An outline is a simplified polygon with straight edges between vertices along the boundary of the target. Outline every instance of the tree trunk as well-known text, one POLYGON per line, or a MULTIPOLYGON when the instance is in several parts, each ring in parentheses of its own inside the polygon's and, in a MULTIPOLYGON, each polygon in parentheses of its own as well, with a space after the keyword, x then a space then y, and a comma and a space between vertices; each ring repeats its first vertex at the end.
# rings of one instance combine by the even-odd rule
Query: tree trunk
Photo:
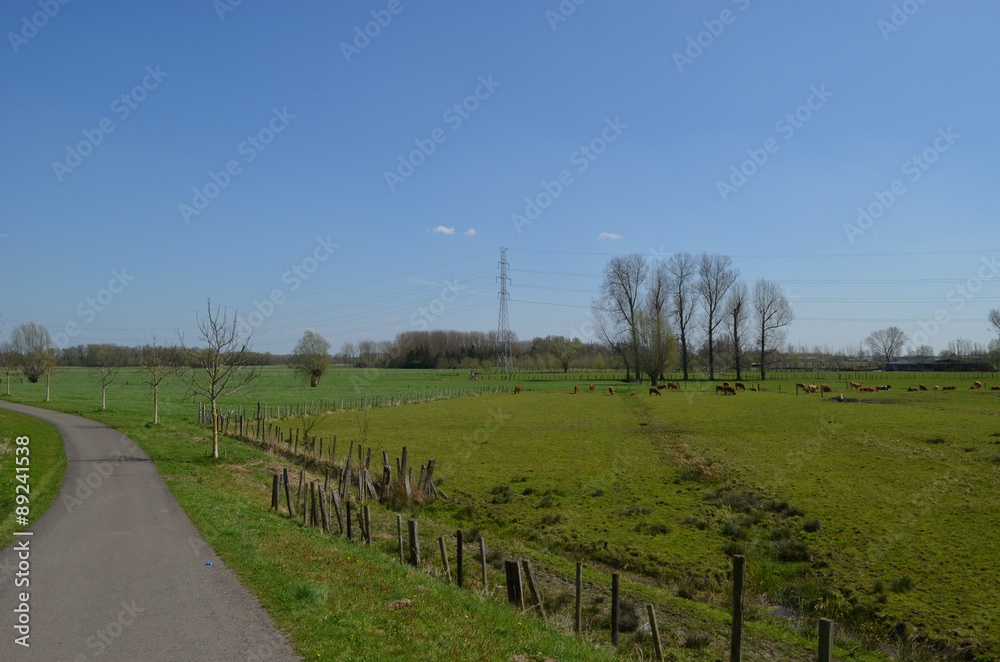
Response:
POLYGON ((215 399, 211 401, 212 412, 213 438, 213 448, 212 457, 216 459, 219 457, 218 434, 218 413, 215 399))
POLYGON ((46 402, 50 402, 50 377, 48 374, 46 377, 46 402))
POLYGON ((155 384, 153 388, 154 392, 153 396, 154 406, 154 419, 153 423, 158 425, 158 388, 155 384))
POLYGON ((103 412, 106 408, 106 386, 102 385, 102 404, 101 409, 103 412))
POLYGON ((310 386, 313 387, 318 387, 319 382, 321 377, 314 375, 311 376, 311 381, 310 386))

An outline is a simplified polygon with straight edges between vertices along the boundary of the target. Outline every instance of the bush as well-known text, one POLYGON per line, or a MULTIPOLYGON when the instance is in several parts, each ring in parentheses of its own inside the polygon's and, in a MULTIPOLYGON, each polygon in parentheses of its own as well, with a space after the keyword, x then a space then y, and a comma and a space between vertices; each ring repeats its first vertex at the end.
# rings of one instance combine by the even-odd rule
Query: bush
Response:
POLYGON ((912 587, 912 582, 911 578, 906 576, 895 579, 890 586, 893 593, 903 593, 909 591, 912 587))
POLYGON ((821 527, 821 523, 819 519, 811 519, 803 523, 803 530, 807 532, 814 532, 818 531, 821 527))
POLYGON ((682 646, 687 649, 699 650, 707 648, 710 644, 710 639, 709 635, 701 633, 691 633, 686 635, 682 646))
POLYGON ((745 520, 738 518, 732 518, 723 525, 722 530, 723 535, 733 538, 734 540, 746 538, 745 524, 746 524, 745 520))
POLYGON ((457 509, 454 517, 459 520, 467 520, 474 516, 477 510, 477 506, 474 504, 466 504, 457 509))
POLYGON ((652 512, 648 509, 644 508, 640 506, 634 506, 625 509, 620 513, 624 516, 640 516, 649 514, 652 512))
POLYGON ((594 489, 594 490, 590 492, 589 496, 594 497, 598 497, 603 496, 605 490, 601 489, 594 489))
POLYGON ((555 524, 561 522, 562 518, 561 514, 546 514, 541 518, 540 522, 543 526, 555 524))
POLYGON ((789 562, 803 562, 809 560, 809 554, 806 545, 801 541, 794 539, 784 539, 775 543, 775 552, 779 560, 789 562))
POLYGON ((548 508, 557 505, 555 501, 553 500, 551 496, 544 496, 540 501, 536 508, 548 508))
POLYGON ((495 495, 491 503, 498 504, 502 504, 509 503, 513 498, 513 496, 509 485, 499 485, 491 489, 490 494, 495 495))
POLYGON ((700 530, 705 530, 708 526, 708 522, 705 520, 697 517, 691 516, 686 516, 683 521, 683 524, 687 525, 691 525, 700 530))
POLYGON ((743 545, 738 542, 732 541, 727 543, 723 546, 722 551, 727 555, 731 557, 738 555, 745 555, 745 549, 743 545))

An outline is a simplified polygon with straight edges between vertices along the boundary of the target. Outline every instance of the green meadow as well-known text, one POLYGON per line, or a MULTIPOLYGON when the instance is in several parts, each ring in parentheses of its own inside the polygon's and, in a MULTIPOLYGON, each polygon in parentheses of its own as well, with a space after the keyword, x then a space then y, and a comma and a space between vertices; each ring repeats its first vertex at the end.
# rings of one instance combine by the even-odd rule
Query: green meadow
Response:
MULTIPOLYGON (((613 373, 521 374, 512 380, 482 374, 472 383, 466 371, 332 370, 314 390, 288 369, 267 369, 257 390, 223 402, 223 409, 329 400, 338 411, 310 417, 311 434, 338 441, 336 462, 341 463, 352 440, 373 449, 373 474, 380 474, 382 449, 393 463, 405 445, 413 465, 436 459, 435 482, 448 497, 401 513, 420 522, 425 569, 416 572, 391 560, 396 552, 396 512, 378 507, 373 512, 374 550, 321 534, 268 511, 272 472, 302 464, 311 478, 322 480, 324 467, 232 439, 222 439, 223 459, 207 459, 210 433, 197 425, 197 406, 175 382, 161 392, 161 426, 151 426, 151 398, 136 373, 123 371, 102 413, 99 390, 86 370, 61 370, 53 378, 51 407, 101 420, 120 428, 144 448, 206 539, 255 593, 305 656, 352 653, 352 659, 510 659, 515 654, 572 659, 651 659, 652 649, 642 605, 655 604, 664 643, 675 660, 714 660, 728 654, 731 556, 747 557, 746 658, 781 660, 814 660, 816 620, 825 616, 838 622, 838 659, 994 659, 1000 649, 1000 615, 988 606, 995 603, 1000 451, 1000 392, 969 390, 972 375, 780 374, 760 384, 764 390, 722 397, 710 382, 694 382, 656 396, 613 373), (503 558, 531 558, 547 602, 547 621, 505 607, 501 570, 503 558), (438 537, 448 540, 453 574, 455 533, 461 527, 467 540, 486 539, 490 587, 483 592, 476 545, 466 546, 465 577, 470 590, 458 591, 443 582, 438 537), (611 650, 607 628, 611 572, 622 574, 623 616, 628 620, 618 652, 611 650), (584 638, 571 637, 575 562, 585 563, 584 638), (833 394, 796 394, 795 381, 832 384, 833 394), (891 391, 860 393, 846 389, 849 380, 894 386, 891 391), (958 386, 955 391, 905 391, 920 382, 958 386), (382 404, 414 399, 417 403, 352 410, 378 396, 382 404), (478 642, 475 649, 441 646, 455 638, 478 642), (406 596, 416 605, 388 611, 386 603, 406 596), (461 396, 483 386, 503 386, 507 391, 461 396)), ((44 406, 44 384, 13 383, 11 400, 44 406)), ((294 416, 274 423, 292 430, 308 422, 294 416)))

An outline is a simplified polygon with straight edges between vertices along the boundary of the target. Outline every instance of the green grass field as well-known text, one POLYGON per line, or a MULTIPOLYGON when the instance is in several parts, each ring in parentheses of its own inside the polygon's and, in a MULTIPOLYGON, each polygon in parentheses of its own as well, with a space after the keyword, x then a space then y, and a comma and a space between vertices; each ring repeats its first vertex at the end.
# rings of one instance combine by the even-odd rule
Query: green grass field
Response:
MULTIPOLYGON (((655 603, 664 639, 675 659, 718 659, 727 653, 730 554, 743 553, 748 560, 747 658, 808 660, 815 656, 815 618, 826 615, 838 621, 839 659, 883 659, 884 650, 905 659, 994 659, 1000 648, 1000 616, 991 610, 997 585, 991 562, 998 553, 996 496, 1000 470, 1000 392, 967 390, 973 377, 873 374, 858 381, 893 384, 893 390, 860 394, 843 389, 857 374, 802 375, 761 383, 765 391, 720 397, 703 381, 654 397, 646 387, 626 386, 609 375, 519 375, 503 385, 521 384, 525 391, 433 400, 471 387, 466 372, 335 370, 311 390, 288 369, 268 369, 259 391, 223 403, 223 408, 331 400, 425 394, 426 402, 325 415, 311 434, 342 440, 337 454, 368 425, 366 444, 395 458, 405 444, 414 463, 437 459, 436 476, 450 499, 417 509, 428 567, 440 568, 437 535, 453 538, 456 528, 485 537, 492 559, 532 558, 550 605, 550 623, 569 629, 574 562, 586 563, 585 621, 591 628, 585 655, 606 655, 609 572, 620 571, 628 604, 655 603), (829 384, 857 402, 835 402, 818 395, 795 394, 794 381, 829 384), (920 381, 958 386, 956 391, 905 392, 920 381), (573 385, 594 381, 599 390, 573 394, 573 385)), ((435 631, 448 633, 465 605, 477 606, 483 659, 509 659, 512 654, 577 645, 544 629, 510 640, 507 607, 406 571, 383 555, 361 551, 339 539, 320 539, 283 517, 267 513, 270 471, 290 464, 226 438, 226 461, 206 460, 209 432, 192 424, 198 408, 175 383, 161 393, 161 426, 147 426, 152 406, 135 373, 108 395, 109 411, 99 412, 100 394, 85 371, 64 370, 54 376, 52 406, 102 420, 121 428, 147 450, 205 537, 290 633, 303 653, 346 650, 354 634, 379 642, 367 660, 398 653, 384 642, 387 630, 429 646, 435 631), (322 624, 338 618, 345 599, 331 587, 357 580, 343 556, 374 565, 385 600, 406 596, 419 576, 418 596, 434 596, 434 616, 401 624, 384 614, 384 601, 369 596, 351 595, 357 618, 343 632, 322 624)), ((395 513, 373 512, 377 549, 395 550, 395 513)), ((44 385, 13 384, 14 399, 36 405, 44 398, 44 385)), ((624 656, 650 656, 649 636, 625 634, 624 656)), ((481 584, 472 549, 467 549, 466 572, 474 589, 481 584)), ((548 653, 561 659, 592 659, 579 652, 548 653)), ((458 649, 438 659, 459 659, 458 649)))
POLYGON ((40 519, 55 500, 61 487, 66 466, 66 459, 62 440, 55 426, 31 417, 0 409, 0 545, 5 546, 14 539, 13 532, 28 530, 33 523, 40 519), (26 492, 29 500, 28 526, 18 525, 16 519, 16 494, 26 492), (16 450, 19 446, 15 440, 20 437, 29 437, 27 459, 28 472, 16 472, 16 458, 24 458, 25 454, 16 455, 16 450), (18 485, 24 486, 18 491, 18 485))

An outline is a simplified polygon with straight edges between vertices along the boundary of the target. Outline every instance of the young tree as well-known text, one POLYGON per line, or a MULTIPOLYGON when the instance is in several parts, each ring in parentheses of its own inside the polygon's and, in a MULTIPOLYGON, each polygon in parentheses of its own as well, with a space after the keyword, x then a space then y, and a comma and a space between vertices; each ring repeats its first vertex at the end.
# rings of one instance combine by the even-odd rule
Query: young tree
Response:
POLYGON ((770 358, 784 343, 784 327, 790 324, 794 317, 791 306, 777 284, 772 281, 758 280, 755 284, 752 296, 753 318, 762 380, 766 380, 766 370, 770 358))
POLYGON ((151 387, 152 391, 154 412, 153 423, 158 425, 158 390, 161 383, 172 374, 176 374, 180 367, 177 362, 175 353, 167 348, 159 344, 155 335, 153 335, 150 343, 144 344, 139 351, 139 365, 144 373, 143 383, 151 387))
POLYGON ((21 357, 10 342, 5 342, 0 345, 0 369, 2 369, 6 378, 6 395, 10 396, 10 374, 16 370, 21 364, 21 357))
POLYGON ((695 284, 695 290, 699 296, 704 313, 704 326, 707 336, 709 379, 714 381, 714 345, 713 338, 716 329, 723 319, 722 309, 726 294, 739 275, 739 270, 732 268, 732 259, 726 255, 702 253, 698 262, 698 279, 695 284))
POLYGON ((102 398, 101 411, 106 410, 106 390, 115 380, 123 363, 123 355, 117 348, 109 347, 102 350, 97 366, 90 373, 100 380, 101 388, 102 398))
POLYGON ((10 342, 14 350, 21 358, 21 366, 23 374, 28 378, 31 383, 36 383, 43 374, 48 376, 55 364, 57 352, 47 328, 34 322, 26 322, 15 327, 11 334, 10 342))
POLYGON ((736 372, 736 380, 741 382, 746 330, 746 324, 749 317, 750 308, 749 299, 749 291, 745 282, 739 280, 733 284, 727 299, 724 312, 727 334, 731 344, 732 357, 736 372))
POLYGON ((605 267, 600 299, 593 305, 610 318, 613 324, 628 330, 631 363, 638 370, 638 343, 637 314, 641 306, 640 298, 642 286, 648 275, 648 266, 643 256, 637 252, 629 255, 613 257, 605 267))
POLYGON ((654 269, 644 296, 643 306, 638 317, 638 353, 637 376, 643 372, 650 378, 651 384, 655 385, 667 366, 672 362, 676 341, 669 324, 670 275, 664 263, 660 261, 654 269))
POLYGON ((548 353, 552 355, 563 369, 564 373, 568 373, 569 364, 581 353, 583 347, 581 341, 577 338, 568 338, 564 336, 559 336, 551 335, 544 338, 535 338, 532 344, 535 352, 542 354, 548 353))
POLYGON ((696 297, 693 290, 697 273, 697 264, 692 254, 677 252, 667 260, 667 270, 670 276, 671 298, 671 316, 674 320, 678 335, 681 364, 683 372, 683 379, 688 381, 693 343, 692 332, 695 313, 696 297))
POLYGON ((311 330, 306 331, 293 350, 293 364, 295 368, 309 378, 311 387, 318 387, 321 378, 329 368, 330 360, 329 354, 330 343, 319 334, 311 330))
POLYGON ((210 401, 212 414, 213 458, 218 458, 218 400, 247 390, 260 375, 259 368, 248 365, 249 356, 251 352, 250 335, 244 338, 238 331, 238 317, 235 311, 231 321, 228 317, 227 310, 216 307, 213 312, 210 299, 207 304, 207 318, 197 318, 200 339, 206 344, 204 350, 190 349, 185 346, 183 336, 180 336, 180 342, 193 368, 190 372, 183 373, 182 377, 191 395, 205 397, 210 401))
POLYGON ((990 310, 989 317, 988 317, 990 324, 994 327, 994 331, 1000 335, 1000 308, 990 310))

